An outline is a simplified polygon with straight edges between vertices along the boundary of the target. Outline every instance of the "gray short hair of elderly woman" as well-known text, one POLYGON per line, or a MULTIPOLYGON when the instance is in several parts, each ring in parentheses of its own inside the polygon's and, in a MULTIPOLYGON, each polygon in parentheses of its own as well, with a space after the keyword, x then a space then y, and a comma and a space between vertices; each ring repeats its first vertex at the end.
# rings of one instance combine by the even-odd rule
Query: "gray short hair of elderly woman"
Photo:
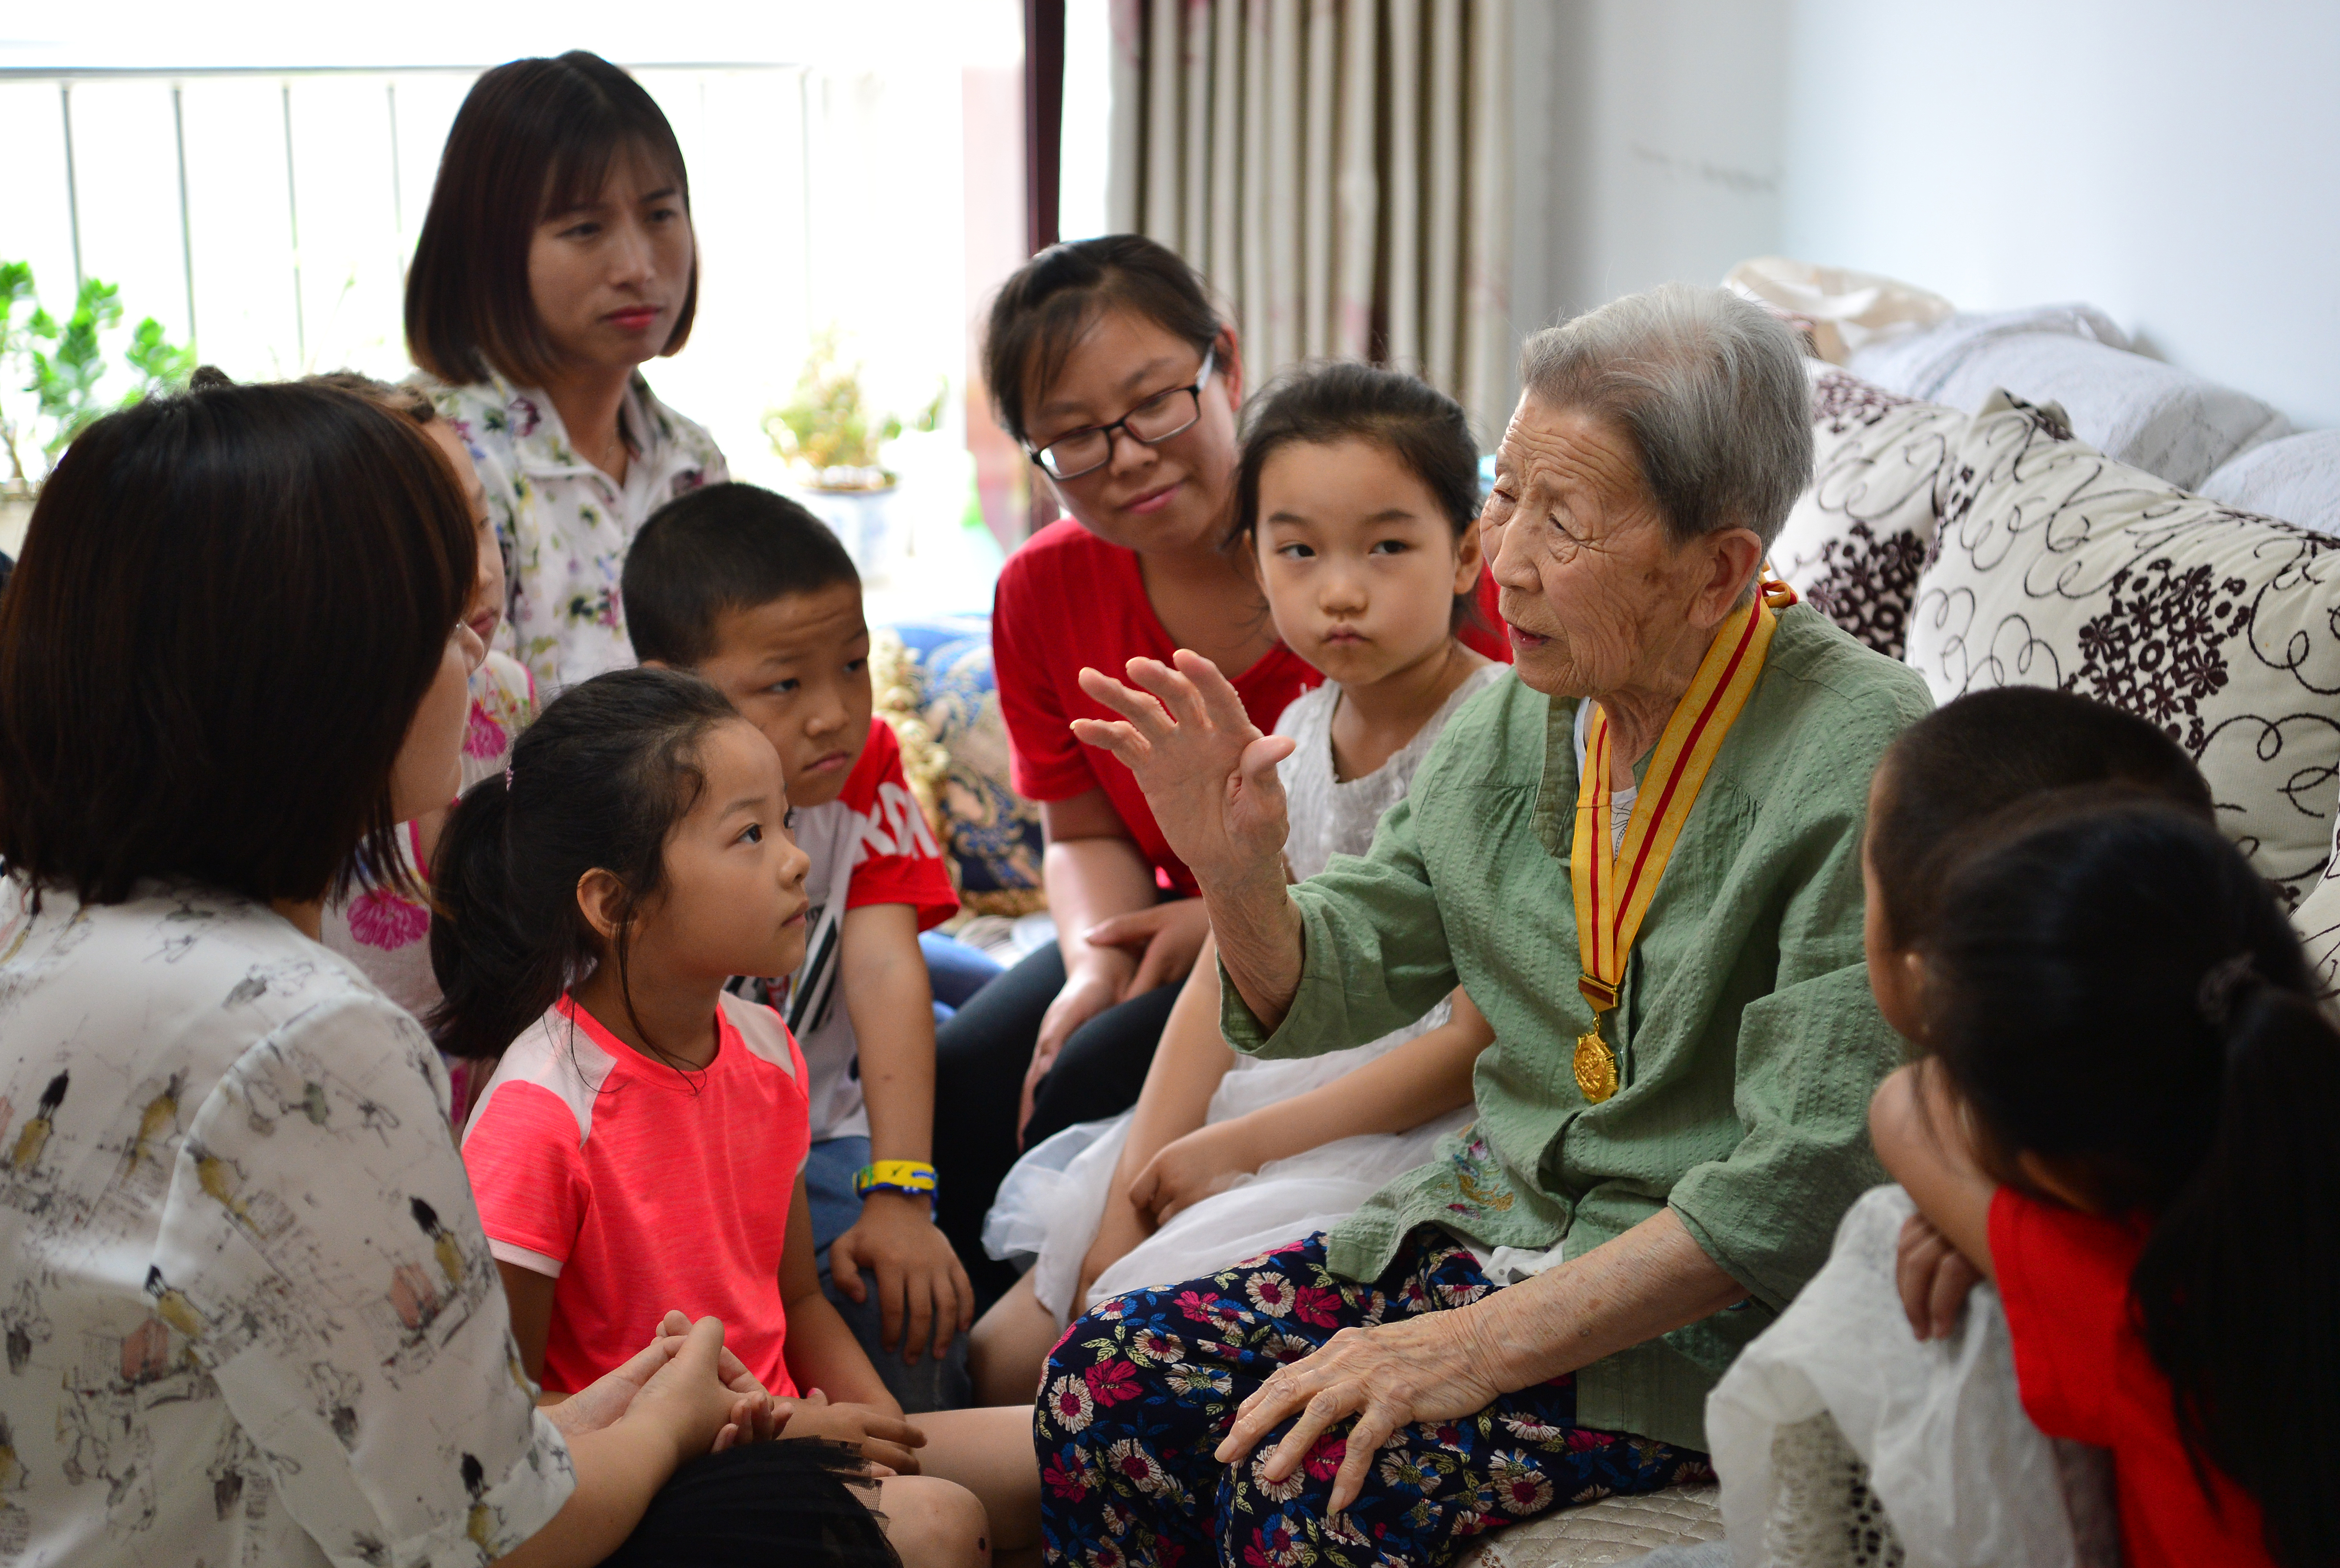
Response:
POLYGON ((1628 297, 1532 337, 1479 530, 1514 652, 1514 671, 1458 713, 1364 854, 1290 885, 1277 854, 1286 832, 1273 764, 1287 748, 1250 724, 1221 672, 1192 654, 1083 682, 1121 717, 1075 727, 1134 769, 1169 842, 1197 878, 1217 942, 1224 1036, 1241 1053, 1310 1057, 1375 1039, 1462 986, 1495 1033, 1474 1070, 1475 1119, 1331 1231, 1215 1276, 1115 1299, 1073 1326, 1048 1360, 1037 1426, 1043 1473, 1068 1478, 1044 1503, 1050 1544, 1109 1542, 1132 1563, 1202 1556, 1341 1562, 1443 1560, 1459 1538, 1583 1495, 1651 1490, 1705 1474, 1704 1398, 1725 1367, 1816 1273, 1853 1198, 1883 1178, 1865 1133, 1869 1096, 1902 1057, 1865 977, 1860 833, 1869 779, 1888 745, 1932 705, 1916 674, 1860 645, 1763 574, 1766 555, 1814 462, 1802 346, 1790 325, 1725 291, 1674 285, 1628 297))

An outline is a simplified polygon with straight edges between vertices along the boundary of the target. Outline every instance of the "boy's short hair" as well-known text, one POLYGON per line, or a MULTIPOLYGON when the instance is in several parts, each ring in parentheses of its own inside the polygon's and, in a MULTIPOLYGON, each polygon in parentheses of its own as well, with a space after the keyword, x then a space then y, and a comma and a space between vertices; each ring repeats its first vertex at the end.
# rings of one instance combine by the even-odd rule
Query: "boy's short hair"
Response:
POLYGON ((620 582, 623 607, 635 653, 640 659, 693 669, 716 653, 716 623, 726 612, 754 608, 777 599, 860 581, 853 561, 834 532, 798 502, 756 486, 729 481, 693 490, 659 508, 640 528, 629 550, 620 582))

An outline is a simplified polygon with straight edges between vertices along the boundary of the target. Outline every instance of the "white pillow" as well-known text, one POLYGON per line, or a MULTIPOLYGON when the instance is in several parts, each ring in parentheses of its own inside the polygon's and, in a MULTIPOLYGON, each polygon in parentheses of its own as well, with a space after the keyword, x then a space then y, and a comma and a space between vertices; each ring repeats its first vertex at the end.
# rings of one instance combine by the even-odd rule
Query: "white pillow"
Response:
POLYGON ((2201 484, 2199 492, 2206 498, 2237 508, 2280 518, 2329 534, 2340 534, 2340 430, 2317 430, 2265 442, 2224 463, 2201 484))
POLYGON ((2179 741, 2208 778, 2222 824, 2293 907, 2316 884, 2330 854, 2335 779, 2340 779, 2340 539, 2206 502, 2074 439, 2057 409, 2035 407, 1996 392, 1969 424, 1945 483, 1936 555, 1920 579, 1907 655, 1941 703, 1971 689, 2024 683, 2073 691, 2149 718, 2179 741))
POLYGON ((2109 317, 2091 305, 2073 303, 1990 312, 1958 312, 1945 321, 1917 333, 1884 338, 1854 350, 1845 363, 1854 373, 1906 395, 1938 402, 1941 389, 1967 359, 1992 340, 2016 335, 2044 333, 2071 336, 2126 350, 2129 339, 2109 317))
POLYGON ((1905 394, 1965 409, 1976 409, 1991 391, 2001 387, 2035 404, 2057 402, 2066 409, 2076 434, 2113 458, 2187 489, 2198 487, 2221 464, 2251 447, 2289 433, 2289 421, 2268 403, 2153 359, 2126 350, 2116 329, 2087 308, 2063 308, 2047 312, 2019 312, 2002 317, 1955 318, 1950 325, 1874 354, 1856 354, 1850 368, 1905 394))
POLYGON ((1815 484, 1799 498, 1772 548, 1773 568, 1815 607, 1870 647, 1899 660, 1904 653, 1909 611, 1922 565, 1933 541, 1941 479, 1948 459, 1968 421, 1960 410, 1903 398, 1819 360, 1810 360, 1815 449, 1815 484))

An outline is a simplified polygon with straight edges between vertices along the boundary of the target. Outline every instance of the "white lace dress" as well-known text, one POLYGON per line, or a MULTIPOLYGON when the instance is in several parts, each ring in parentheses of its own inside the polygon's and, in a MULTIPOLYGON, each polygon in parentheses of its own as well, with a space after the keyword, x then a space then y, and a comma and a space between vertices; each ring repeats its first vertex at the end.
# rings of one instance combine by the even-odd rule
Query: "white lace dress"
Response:
MULTIPOLYGON (((1428 1161, 1437 1139, 1471 1119, 1466 1106, 1402 1134, 1353 1136, 1270 1163, 1230 1189, 1185 1209, 1097 1278, 1081 1309, 1139 1287, 1200 1277, 1251 1256, 1333 1227, 1394 1177, 1428 1161)), ((1032 1257, 1035 1292, 1062 1325, 1072 1317, 1079 1266, 1096 1237, 1134 1114, 1067 1128, 1024 1155, 1004 1181, 984 1228, 985 1247, 996 1257, 1032 1257)), ((1329 727, 1341 693, 1330 683, 1301 696, 1279 718, 1274 732, 1294 737, 1298 748, 1278 767, 1290 805, 1285 856, 1294 879, 1313 877, 1334 854, 1364 853, 1383 814, 1405 795, 1415 771, 1460 706, 1504 676, 1509 666, 1488 664, 1466 679, 1409 743, 1373 773, 1347 782, 1334 777, 1329 727)), ((1272 1061, 1238 1057, 1208 1103, 1205 1123, 1223 1122, 1327 1084, 1448 1020, 1450 1006, 1443 1001, 1412 1025, 1354 1049, 1314 1058, 1272 1061)))

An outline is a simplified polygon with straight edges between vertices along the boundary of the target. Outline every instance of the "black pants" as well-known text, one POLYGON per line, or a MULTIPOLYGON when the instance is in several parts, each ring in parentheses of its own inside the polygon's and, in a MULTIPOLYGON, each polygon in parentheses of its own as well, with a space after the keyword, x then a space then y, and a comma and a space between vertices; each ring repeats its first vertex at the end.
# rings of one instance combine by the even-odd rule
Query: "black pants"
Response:
POLYGON ((1058 946, 1051 942, 990 982, 937 1030, 934 1160, 938 1176, 937 1221, 968 1270, 982 1307, 1000 1296, 1017 1277, 1016 1267, 986 1256, 981 1242, 982 1225, 1001 1181, 1022 1151, 1070 1125, 1115 1115, 1135 1105, 1179 986, 1168 985, 1104 1011, 1075 1031, 1036 1090, 1034 1115, 1019 1149, 1016 1124, 1021 1092, 1043 1016, 1065 984, 1066 972, 1058 946))

